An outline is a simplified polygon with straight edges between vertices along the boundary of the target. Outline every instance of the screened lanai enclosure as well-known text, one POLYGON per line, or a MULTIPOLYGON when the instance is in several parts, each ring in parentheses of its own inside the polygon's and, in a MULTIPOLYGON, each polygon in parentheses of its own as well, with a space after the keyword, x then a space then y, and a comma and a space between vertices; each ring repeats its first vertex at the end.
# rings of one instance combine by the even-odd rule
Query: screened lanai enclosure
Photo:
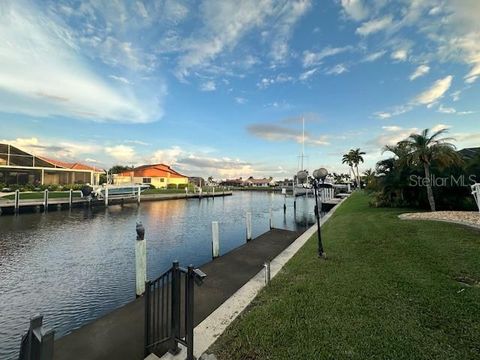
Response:
POLYGON ((55 185, 78 184, 90 183, 96 185, 99 181, 99 177, 103 170, 76 162, 72 163, 55 160, 29 153, 9 144, 4 144, 0 143, 0 183, 7 185, 23 185, 27 184, 40 185, 55 185))

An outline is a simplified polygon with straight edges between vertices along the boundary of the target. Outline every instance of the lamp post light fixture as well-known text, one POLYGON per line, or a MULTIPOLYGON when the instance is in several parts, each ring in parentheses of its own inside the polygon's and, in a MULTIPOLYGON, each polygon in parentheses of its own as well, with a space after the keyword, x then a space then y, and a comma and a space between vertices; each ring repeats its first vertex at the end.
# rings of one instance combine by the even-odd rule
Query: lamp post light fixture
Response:
POLYGON ((313 177, 311 181, 314 189, 315 201, 315 214, 317 222, 318 246, 318 256, 326 259, 326 255, 324 252, 321 235, 320 214, 321 208, 319 207, 318 196, 318 192, 320 188, 323 188, 324 181, 328 174, 328 171, 324 168, 320 168, 313 171, 313 177))

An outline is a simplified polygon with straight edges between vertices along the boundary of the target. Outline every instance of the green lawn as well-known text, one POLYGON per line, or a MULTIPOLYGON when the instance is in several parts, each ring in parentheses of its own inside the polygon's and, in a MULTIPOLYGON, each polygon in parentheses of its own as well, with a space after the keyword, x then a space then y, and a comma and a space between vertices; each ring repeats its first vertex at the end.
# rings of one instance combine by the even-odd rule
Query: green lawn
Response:
POLYGON ((480 231, 447 223, 419 221, 401 221, 396 216, 404 211, 397 209, 377 209, 368 207, 368 196, 356 193, 345 202, 326 225, 323 234, 328 261, 318 260, 316 253, 316 238, 312 238, 285 267, 268 288, 264 289, 245 312, 236 320, 210 349, 220 359, 409 359, 480 359, 480 231))
MULTIPOLYGON (((20 199, 22 200, 44 199, 44 194, 43 190, 38 192, 21 192, 20 195, 20 199)), ((69 192, 67 191, 50 191, 48 195, 50 199, 55 198, 69 198, 69 192)), ((5 196, 2 197, 0 192, 0 197, 1 199, 10 200, 14 200, 15 196, 15 195, 12 194, 5 196)), ((74 198, 78 198, 81 196, 79 191, 75 191, 73 192, 73 196, 74 198)))

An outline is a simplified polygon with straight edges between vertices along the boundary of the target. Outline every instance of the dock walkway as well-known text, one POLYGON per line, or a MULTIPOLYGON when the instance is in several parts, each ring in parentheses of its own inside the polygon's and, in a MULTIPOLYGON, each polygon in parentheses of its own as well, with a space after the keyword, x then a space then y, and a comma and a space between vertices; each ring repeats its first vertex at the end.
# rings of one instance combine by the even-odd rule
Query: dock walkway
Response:
MULTIPOLYGON (((212 193, 191 193, 187 194, 183 193, 165 194, 151 194, 141 195, 140 201, 157 201, 179 199, 189 199, 208 198, 228 196, 232 195, 232 191, 218 192, 212 193)), ((24 209, 41 208, 43 211, 45 206, 43 199, 20 199, 18 206, 21 212, 24 209)), ((90 201, 85 198, 80 198, 72 198, 72 207, 91 206, 105 206, 104 200, 96 200, 90 201)), ((61 207, 65 208, 70 206, 70 202, 69 198, 50 198, 48 201, 48 208, 53 209, 61 207)), ((13 213, 15 210, 15 201, 0 198, 0 213, 13 213)), ((109 201, 109 205, 113 205, 123 203, 133 203, 137 202, 137 198, 111 198, 109 201)))
MULTIPOLYGON (((102 359, 129 360, 144 359, 144 299, 140 298, 79 329, 55 341, 55 360, 98 360, 102 359)), ((200 267, 208 275, 203 285, 195 289, 195 327, 261 270, 265 261, 273 259, 292 243, 301 234, 297 232, 277 229, 273 229, 236 249, 200 267)))

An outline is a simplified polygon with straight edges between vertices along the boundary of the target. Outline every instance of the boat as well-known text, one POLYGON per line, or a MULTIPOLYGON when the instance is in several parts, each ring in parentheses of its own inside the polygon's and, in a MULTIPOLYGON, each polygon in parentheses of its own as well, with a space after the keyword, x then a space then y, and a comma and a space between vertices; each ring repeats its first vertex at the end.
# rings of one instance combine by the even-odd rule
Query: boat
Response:
POLYGON ((141 193, 151 187, 147 184, 120 184, 116 185, 108 184, 104 184, 93 189, 92 196, 98 199, 104 199, 107 195, 109 199, 114 198, 133 198, 138 197, 139 193, 141 193))

